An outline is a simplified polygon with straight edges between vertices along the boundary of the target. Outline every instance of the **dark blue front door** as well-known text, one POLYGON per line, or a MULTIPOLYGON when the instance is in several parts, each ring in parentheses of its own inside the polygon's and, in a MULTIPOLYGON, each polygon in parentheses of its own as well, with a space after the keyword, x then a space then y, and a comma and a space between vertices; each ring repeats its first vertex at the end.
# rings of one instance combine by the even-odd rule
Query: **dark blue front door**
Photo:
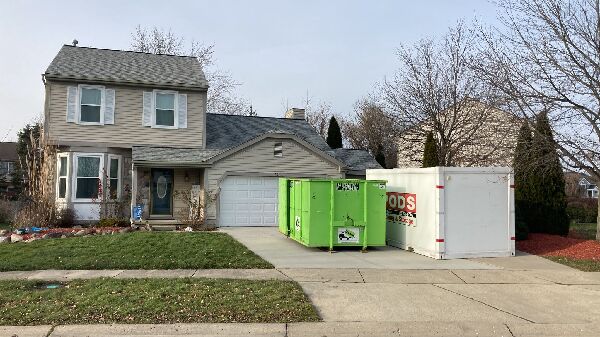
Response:
POLYGON ((152 169, 151 173, 152 175, 152 184, 151 188, 152 200, 152 204, 151 215, 172 215, 172 198, 173 176, 173 169, 152 169))

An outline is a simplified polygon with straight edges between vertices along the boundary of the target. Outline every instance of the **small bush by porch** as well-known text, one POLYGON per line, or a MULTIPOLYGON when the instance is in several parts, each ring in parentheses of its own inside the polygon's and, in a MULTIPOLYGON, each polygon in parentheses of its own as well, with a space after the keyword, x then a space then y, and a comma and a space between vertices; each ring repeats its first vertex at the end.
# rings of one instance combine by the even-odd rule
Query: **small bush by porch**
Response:
POLYGON ((27 244, 0 245, 0 271, 18 271, 52 269, 64 269, 68 270, 85 269, 234 269, 273 268, 271 264, 261 258, 225 233, 208 232, 176 233, 137 232, 125 234, 104 235, 35 241, 27 244))

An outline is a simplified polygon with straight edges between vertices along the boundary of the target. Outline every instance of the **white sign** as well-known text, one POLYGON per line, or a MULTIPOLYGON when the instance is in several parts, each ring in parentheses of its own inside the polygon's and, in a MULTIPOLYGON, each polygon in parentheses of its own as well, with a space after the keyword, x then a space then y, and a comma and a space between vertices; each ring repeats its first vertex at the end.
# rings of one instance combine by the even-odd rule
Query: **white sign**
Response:
POLYGON ((360 229, 357 227, 340 227, 337 231, 338 243, 358 243, 359 241, 360 229))

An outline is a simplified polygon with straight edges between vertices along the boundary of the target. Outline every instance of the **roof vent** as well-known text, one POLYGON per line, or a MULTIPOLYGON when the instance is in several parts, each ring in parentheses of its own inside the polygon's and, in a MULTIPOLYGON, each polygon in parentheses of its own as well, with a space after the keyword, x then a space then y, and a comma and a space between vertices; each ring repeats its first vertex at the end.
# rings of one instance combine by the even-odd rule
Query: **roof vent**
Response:
POLYGON ((72 46, 76 47, 78 43, 78 40, 77 39, 73 39, 72 44, 72 46))
POLYGON ((285 118, 294 119, 300 119, 304 120, 305 118, 305 109, 295 108, 290 108, 285 114, 285 118))

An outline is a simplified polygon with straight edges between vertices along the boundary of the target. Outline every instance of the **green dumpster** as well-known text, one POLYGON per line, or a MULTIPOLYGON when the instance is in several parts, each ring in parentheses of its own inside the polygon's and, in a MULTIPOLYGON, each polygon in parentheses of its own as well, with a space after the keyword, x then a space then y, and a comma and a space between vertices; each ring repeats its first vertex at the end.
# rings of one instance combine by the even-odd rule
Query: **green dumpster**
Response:
POLYGON ((386 188, 385 181, 373 180, 341 179, 293 179, 279 178, 279 228, 282 233, 299 242, 309 247, 327 247, 331 250, 337 246, 359 246, 365 249, 369 246, 386 246, 386 188))

